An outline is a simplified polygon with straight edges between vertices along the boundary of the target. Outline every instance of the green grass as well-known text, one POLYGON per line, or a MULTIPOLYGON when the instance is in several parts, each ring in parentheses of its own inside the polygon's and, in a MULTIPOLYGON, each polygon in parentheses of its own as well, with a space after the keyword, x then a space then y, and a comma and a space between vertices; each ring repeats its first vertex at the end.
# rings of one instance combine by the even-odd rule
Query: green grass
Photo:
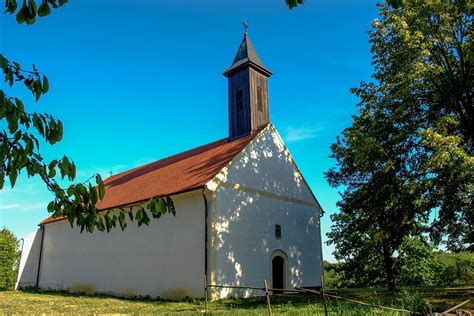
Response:
MULTIPOLYGON (((179 302, 175 302, 141 299, 128 299, 105 296, 91 296, 58 292, 18 291, 0 292, 0 313, 7 314, 41 313, 92 314, 144 314, 149 313, 171 315, 175 314, 198 315, 204 313, 204 300, 191 300, 179 302)), ((352 290, 338 290, 335 294, 367 302, 400 308, 407 308, 412 301, 428 300, 435 311, 441 311, 455 305, 473 295, 473 287, 469 288, 448 289, 432 288, 419 288, 407 294, 390 292, 386 290, 362 289, 352 290)), ((317 297, 304 295, 296 296, 272 296, 271 299, 274 315, 324 315, 324 307, 321 300, 317 297)), ((252 298, 248 299, 228 298, 209 304, 209 314, 216 315, 266 315, 267 307, 263 298, 252 298)), ((338 301, 330 300, 328 304, 329 315, 408 315, 405 313, 392 312, 338 301)), ((474 309, 474 305, 472 304, 468 307, 474 309)))

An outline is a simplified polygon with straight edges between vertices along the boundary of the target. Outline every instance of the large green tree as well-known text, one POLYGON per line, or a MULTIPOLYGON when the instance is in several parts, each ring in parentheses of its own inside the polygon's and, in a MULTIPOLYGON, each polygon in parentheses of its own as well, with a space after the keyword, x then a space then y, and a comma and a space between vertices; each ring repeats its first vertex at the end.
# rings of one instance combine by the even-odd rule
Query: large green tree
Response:
POLYGON ((403 0, 380 4, 380 18, 374 21, 369 35, 372 46, 374 73, 372 82, 361 82, 360 86, 351 91, 360 98, 358 114, 354 116, 352 126, 348 127, 331 147, 337 165, 325 174, 331 186, 343 188, 342 199, 338 204, 340 211, 332 216, 334 223, 329 239, 336 247, 335 257, 344 262, 345 273, 355 277, 368 267, 365 258, 372 258, 371 262, 378 265, 389 289, 396 286, 395 254, 399 252, 405 236, 423 236, 428 233, 435 244, 445 243, 448 249, 457 251, 474 242, 473 183, 474 158, 473 153, 474 110, 472 100, 474 91, 473 76, 472 7, 468 1, 414 0, 403 0))

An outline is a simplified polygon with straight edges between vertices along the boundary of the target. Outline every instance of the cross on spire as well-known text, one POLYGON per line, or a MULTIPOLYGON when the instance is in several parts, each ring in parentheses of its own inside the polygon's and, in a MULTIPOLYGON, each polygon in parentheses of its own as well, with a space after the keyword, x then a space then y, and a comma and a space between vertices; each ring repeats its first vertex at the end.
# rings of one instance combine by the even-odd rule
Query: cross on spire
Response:
POLYGON ((244 29, 244 34, 248 34, 247 30, 248 30, 249 27, 247 22, 245 19, 242 24, 244 29))

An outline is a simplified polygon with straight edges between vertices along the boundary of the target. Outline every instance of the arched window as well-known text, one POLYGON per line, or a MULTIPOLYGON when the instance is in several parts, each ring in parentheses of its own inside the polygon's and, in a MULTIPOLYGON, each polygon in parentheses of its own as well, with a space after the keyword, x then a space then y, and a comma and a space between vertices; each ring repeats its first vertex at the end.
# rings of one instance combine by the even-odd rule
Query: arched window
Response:
MULTIPOLYGON (((274 289, 283 289, 287 287, 287 262, 288 262, 286 254, 282 250, 277 250, 272 253, 270 260, 271 270, 271 287, 274 289)), ((272 294, 278 294, 282 293, 282 291, 275 290, 272 294)))

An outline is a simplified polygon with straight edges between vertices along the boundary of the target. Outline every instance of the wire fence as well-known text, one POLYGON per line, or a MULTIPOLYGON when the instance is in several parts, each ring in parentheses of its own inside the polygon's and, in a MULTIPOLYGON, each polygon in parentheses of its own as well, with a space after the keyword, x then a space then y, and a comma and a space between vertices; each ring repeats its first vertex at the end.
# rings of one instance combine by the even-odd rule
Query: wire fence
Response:
POLYGON ((321 276, 321 290, 319 291, 305 288, 297 287, 291 289, 289 288, 272 288, 268 287, 267 281, 263 279, 263 287, 241 286, 222 285, 214 284, 208 284, 207 276, 204 276, 205 304, 205 313, 208 313, 208 289, 213 288, 243 289, 248 290, 258 290, 264 292, 269 316, 272 316, 272 309, 270 297, 270 293, 282 293, 305 294, 310 294, 320 296, 323 301, 325 313, 326 316, 328 315, 328 311, 327 300, 332 299, 339 300, 355 304, 363 305, 369 307, 405 313, 415 315, 420 313, 414 313, 409 310, 390 307, 374 304, 364 302, 335 295, 329 294, 325 291, 323 278, 321 276))

